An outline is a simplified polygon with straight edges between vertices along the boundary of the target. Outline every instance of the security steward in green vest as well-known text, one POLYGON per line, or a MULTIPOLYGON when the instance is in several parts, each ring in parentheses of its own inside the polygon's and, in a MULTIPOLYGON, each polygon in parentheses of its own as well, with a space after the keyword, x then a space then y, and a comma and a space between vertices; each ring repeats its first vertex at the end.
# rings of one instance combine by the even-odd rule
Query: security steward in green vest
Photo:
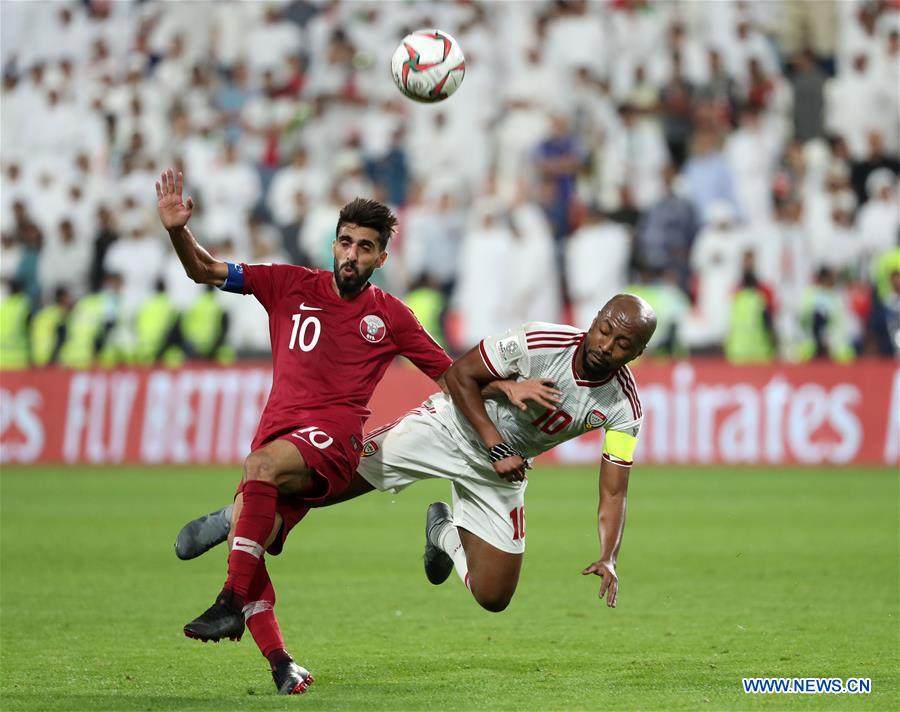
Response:
POLYGON ((636 281, 626 286, 625 292, 641 297, 650 304, 657 316, 657 328, 645 350, 647 354, 655 357, 668 356, 680 356, 686 354, 686 350, 680 338, 679 328, 690 309, 690 301, 678 285, 678 276, 675 270, 656 270, 643 266, 637 268, 636 281))
POLYGON ((109 337, 118 322, 120 309, 121 275, 111 273, 104 276, 103 291, 88 294, 82 297, 76 302, 68 319, 66 338, 59 355, 60 364, 69 368, 82 369, 91 368, 97 361, 102 365, 111 367, 121 360, 117 354, 118 349, 109 337))
POLYGON ((873 277, 878 297, 883 300, 887 298, 893 291, 893 274, 900 271, 900 247, 896 247, 880 255, 874 264, 873 271, 873 277))
POLYGON ((442 321, 446 305, 446 298, 439 288, 427 277, 424 277, 417 282, 406 296, 404 301, 414 314, 420 323, 438 344, 446 348, 446 341, 442 321))
POLYGON ((801 301, 800 320, 804 338, 799 348, 798 358, 804 362, 815 358, 829 358, 840 363, 848 363, 855 359, 855 350, 849 336, 845 305, 841 294, 837 287, 837 276, 830 268, 822 267, 817 274, 815 284, 808 287, 801 301))
POLYGON ((725 355, 728 361, 735 364, 767 363, 773 360, 776 353, 772 311, 769 298, 761 286, 755 272, 755 261, 752 251, 744 254, 742 280, 739 288, 735 294, 731 305, 729 325, 724 346, 725 355))
POLYGON ((189 357, 201 359, 214 359, 224 364, 233 363, 235 359, 234 350, 224 344, 229 324, 228 314, 222 307, 217 297, 215 288, 209 284, 204 291, 182 315, 180 321, 181 343, 189 357))
POLYGON ((9 294, 0 299, 0 370, 19 370, 26 369, 29 365, 28 325, 31 313, 31 305, 29 297, 25 292, 22 282, 13 278, 9 283, 9 294))
POLYGON ((135 317, 135 333, 136 341, 134 360, 137 365, 153 365, 162 360, 168 365, 176 367, 183 359, 183 354, 178 346, 178 311, 167 293, 163 279, 157 279, 155 286, 155 293, 141 305, 135 317))
POLYGON ((32 365, 42 367, 54 364, 58 361, 60 352, 66 339, 68 317, 72 309, 73 302, 71 294, 65 286, 59 286, 54 292, 54 299, 52 303, 45 306, 36 313, 32 320, 30 332, 32 365))

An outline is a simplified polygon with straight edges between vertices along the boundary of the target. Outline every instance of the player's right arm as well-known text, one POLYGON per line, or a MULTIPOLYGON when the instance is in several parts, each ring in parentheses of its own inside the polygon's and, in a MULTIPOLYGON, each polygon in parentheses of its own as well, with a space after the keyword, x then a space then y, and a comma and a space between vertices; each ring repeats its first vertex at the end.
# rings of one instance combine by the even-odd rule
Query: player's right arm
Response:
POLYGON ((155 184, 158 201, 158 211, 161 222, 167 231, 178 256, 188 276, 196 283, 223 286, 228 276, 228 266, 223 262, 214 258, 197 241, 187 227, 187 223, 191 216, 193 207, 192 198, 182 201, 183 175, 168 169, 155 184))
MULTIPOLYGON (((487 413, 482 396, 482 389, 489 384, 502 379, 489 370, 480 353, 480 346, 476 346, 458 359, 447 371, 445 375, 447 384, 455 406, 467 419, 479 435, 487 450, 504 444, 502 437, 487 413)), ((493 463, 494 469, 500 477, 509 481, 520 481, 525 479, 526 463, 521 456, 513 454, 493 463)))

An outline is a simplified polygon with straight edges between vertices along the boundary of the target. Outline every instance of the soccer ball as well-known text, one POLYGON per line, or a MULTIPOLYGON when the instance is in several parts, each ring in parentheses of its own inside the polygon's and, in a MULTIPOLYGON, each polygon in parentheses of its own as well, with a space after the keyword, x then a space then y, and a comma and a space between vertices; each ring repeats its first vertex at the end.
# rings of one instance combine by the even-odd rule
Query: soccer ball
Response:
POLYGON ((394 82, 402 93, 407 97, 418 102, 431 103, 442 101, 454 93, 461 83, 465 73, 465 60, 461 49, 455 39, 447 33, 437 29, 427 29, 413 32, 404 38, 392 56, 391 67, 394 82))

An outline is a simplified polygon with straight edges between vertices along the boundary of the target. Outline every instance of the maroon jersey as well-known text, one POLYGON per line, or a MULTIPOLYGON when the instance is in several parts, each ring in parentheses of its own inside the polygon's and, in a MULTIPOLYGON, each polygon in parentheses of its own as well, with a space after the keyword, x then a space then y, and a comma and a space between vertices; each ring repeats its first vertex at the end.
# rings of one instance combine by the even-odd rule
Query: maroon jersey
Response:
POLYGON ((370 413, 367 404, 391 361, 398 355, 404 356, 431 378, 438 378, 453 362, 424 329, 406 305, 372 284, 351 300, 342 300, 334 290, 332 272, 289 265, 243 265, 243 293, 254 295, 268 312, 273 365, 273 384, 252 445, 254 449, 291 430, 311 415, 329 422, 341 423, 361 441, 364 422, 370 413))

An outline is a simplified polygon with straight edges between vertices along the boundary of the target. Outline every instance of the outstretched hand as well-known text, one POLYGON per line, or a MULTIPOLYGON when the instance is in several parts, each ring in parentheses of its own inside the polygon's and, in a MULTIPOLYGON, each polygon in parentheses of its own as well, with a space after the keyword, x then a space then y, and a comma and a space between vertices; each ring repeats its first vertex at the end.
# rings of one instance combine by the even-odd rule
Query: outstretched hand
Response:
POLYGON ((169 169, 162 173, 160 180, 155 183, 158 202, 157 206, 160 219, 166 230, 174 230, 184 227, 190 219, 194 205, 191 196, 184 203, 182 199, 183 175, 180 171, 176 174, 173 170, 169 169))
POLYGON ((529 379, 521 381, 509 383, 506 390, 508 399, 511 404, 523 411, 528 409, 527 400, 549 409, 556 409, 562 400, 561 392, 554 387, 555 383, 552 379, 529 379))
POLYGON ((582 575, 594 574, 603 578, 599 591, 599 598, 603 598, 606 593, 607 606, 611 608, 615 608, 617 599, 618 579, 615 570, 614 564, 610 561, 599 560, 591 564, 582 571, 582 575))

